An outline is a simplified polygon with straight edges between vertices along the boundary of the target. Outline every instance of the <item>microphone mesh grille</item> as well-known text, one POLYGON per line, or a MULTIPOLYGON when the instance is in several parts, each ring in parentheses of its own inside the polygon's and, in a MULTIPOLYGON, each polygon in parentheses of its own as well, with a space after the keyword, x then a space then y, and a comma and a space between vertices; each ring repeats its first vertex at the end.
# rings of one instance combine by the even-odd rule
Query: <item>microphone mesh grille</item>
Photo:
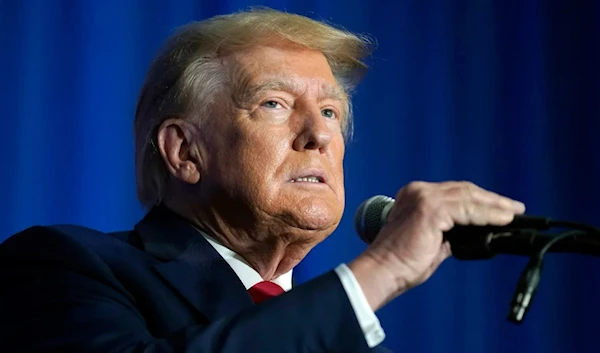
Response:
POLYGON ((383 195, 378 195, 370 198, 365 201, 359 206, 355 215, 355 227, 359 236, 365 243, 370 244, 375 238, 383 226, 384 217, 383 212, 386 206, 394 202, 394 199, 383 195))

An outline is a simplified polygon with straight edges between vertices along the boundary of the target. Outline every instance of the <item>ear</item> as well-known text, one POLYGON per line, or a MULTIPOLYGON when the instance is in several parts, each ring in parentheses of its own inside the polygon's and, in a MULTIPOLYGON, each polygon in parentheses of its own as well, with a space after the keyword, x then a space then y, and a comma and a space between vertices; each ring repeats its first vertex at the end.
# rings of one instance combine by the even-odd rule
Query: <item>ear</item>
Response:
POLYGON ((174 176, 182 181, 191 184, 195 184, 199 182, 200 178, 200 157, 197 152, 198 150, 192 147, 196 130, 192 124, 184 120, 172 118, 165 121, 160 125, 157 135, 157 147, 162 157, 169 172, 174 176))

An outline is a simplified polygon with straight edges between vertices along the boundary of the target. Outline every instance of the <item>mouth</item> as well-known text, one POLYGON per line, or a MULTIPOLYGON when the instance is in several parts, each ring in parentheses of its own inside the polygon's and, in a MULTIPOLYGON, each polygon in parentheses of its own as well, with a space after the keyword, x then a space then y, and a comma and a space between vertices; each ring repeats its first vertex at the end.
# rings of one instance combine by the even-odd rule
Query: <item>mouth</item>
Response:
POLYGON ((325 183, 324 179, 322 177, 318 176, 310 175, 310 176, 295 178, 297 179, 292 179, 289 181, 293 183, 300 182, 319 183, 325 183))
POLYGON ((328 183, 327 177, 325 172, 319 169, 313 168, 308 169, 300 170, 290 176, 289 182, 294 183, 309 183, 317 185, 320 184, 324 185, 328 183))

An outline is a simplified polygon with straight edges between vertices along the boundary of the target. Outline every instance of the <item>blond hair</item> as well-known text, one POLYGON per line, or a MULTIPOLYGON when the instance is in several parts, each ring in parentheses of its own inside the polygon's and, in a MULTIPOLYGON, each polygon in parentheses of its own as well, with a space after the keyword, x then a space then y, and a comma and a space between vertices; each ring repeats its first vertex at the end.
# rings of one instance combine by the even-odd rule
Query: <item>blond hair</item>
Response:
MULTIPOLYGON (((370 53, 371 45, 369 39, 306 17, 265 8, 259 8, 227 15, 218 16, 185 25, 167 40, 166 44, 149 69, 138 101, 134 125, 135 141, 135 161, 138 199, 144 207, 150 207, 164 200, 169 174, 156 147, 157 129, 169 116, 190 119, 200 119, 209 115, 211 106, 219 91, 227 84, 228 77, 219 59, 225 55, 263 43, 272 37, 278 37, 299 45, 322 52, 328 62, 335 77, 344 90, 349 94, 365 73, 366 67, 362 60, 370 53)), ((344 127, 345 136, 352 134, 351 106, 349 101, 344 127)))

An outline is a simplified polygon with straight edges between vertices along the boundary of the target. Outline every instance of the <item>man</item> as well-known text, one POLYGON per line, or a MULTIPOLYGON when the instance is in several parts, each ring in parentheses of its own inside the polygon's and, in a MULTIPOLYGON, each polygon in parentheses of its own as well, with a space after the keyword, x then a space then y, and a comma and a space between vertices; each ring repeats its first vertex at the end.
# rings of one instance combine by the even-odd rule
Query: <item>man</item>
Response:
POLYGON ((387 223, 376 239, 358 258, 292 290, 292 269, 313 248, 336 229, 344 209, 343 161, 345 142, 351 128, 350 92, 365 70, 361 60, 368 54, 369 43, 358 36, 303 17, 267 9, 221 16, 186 26, 172 38, 150 69, 139 100, 135 123, 138 190, 140 201, 151 210, 131 231, 108 234, 77 226, 33 227, 11 237, 0 246, 0 273, 3 285, 0 304, 0 352, 383 352, 381 345, 385 335, 374 312, 396 297, 427 279, 451 252, 441 233, 458 224, 508 224, 515 214, 523 213, 525 205, 464 182, 429 183, 415 182, 399 190, 387 223))

